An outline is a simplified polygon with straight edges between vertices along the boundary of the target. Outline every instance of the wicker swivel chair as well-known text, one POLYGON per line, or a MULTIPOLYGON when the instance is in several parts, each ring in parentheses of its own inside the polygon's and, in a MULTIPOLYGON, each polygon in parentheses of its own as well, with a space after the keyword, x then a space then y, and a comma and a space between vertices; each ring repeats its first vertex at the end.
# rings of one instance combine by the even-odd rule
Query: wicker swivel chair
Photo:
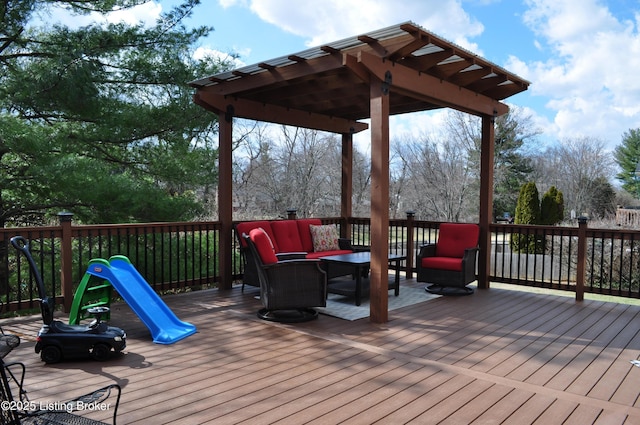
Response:
POLYGON ((417 281, 429 283, 425 290, 431 293, 443 295, 467 295, 473 293, 473 289, 465 286, 476 280, 476 265, 478 249, 479 228, 476 224, 456 223, 442 223, 439 228, 438 240, 436 244, 422 245, 416 259, 417 275, 417 281))
POLYGON ((249 235, 242 234, 252 252, 260 284, 260 299, 264 307, 258 311, 258 317, 267 320, 282 322, 301 322, 316 319, 318 314, 312 307, 326 307, 327 287, 327 274, 320 267, 320 260, 302 259, 296 259, 279 261, 274 252, 270 239, 264 230, 258 228, 250 231, 249 235))

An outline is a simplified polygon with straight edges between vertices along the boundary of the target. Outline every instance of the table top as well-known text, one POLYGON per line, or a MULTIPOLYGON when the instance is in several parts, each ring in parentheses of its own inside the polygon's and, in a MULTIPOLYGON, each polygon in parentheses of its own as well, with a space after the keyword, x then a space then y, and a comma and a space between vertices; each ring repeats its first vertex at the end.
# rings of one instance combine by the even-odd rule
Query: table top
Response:
MULTIPOLYGON (((323 257, 320 257, 320 260, 325 261, 341 263, 360 265, 369 264, 371 260, 371 253, 367 251, 368 252, 357 252, 346 254, 335 255, 323 257)), ((406 256, 394 254, 388 254, 388 261, 397 261, 406 259, 406 256)))

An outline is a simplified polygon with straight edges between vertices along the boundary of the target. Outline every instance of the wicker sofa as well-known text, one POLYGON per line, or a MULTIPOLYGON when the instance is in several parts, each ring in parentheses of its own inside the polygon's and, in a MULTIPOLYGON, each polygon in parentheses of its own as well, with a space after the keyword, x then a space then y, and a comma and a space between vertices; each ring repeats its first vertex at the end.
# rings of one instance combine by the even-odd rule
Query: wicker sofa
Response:
MULTIPOLYGON (((265 220, 241 222, 234 225, 244 263, 243 290, 245 285, 260 287, 258 276, 252 254, 242 234, 248 235, 253 228, 261 228, 265 230, 273 245, 277 258, 281 260, 305 258, 312 259, 320 259, 325 256, 349 253, 354 252, 349 239, 337 238, 337 245, 322 245, 317 238, 314 248, 314 235, 323 230, 331 230, 334 225, 323 226, 320 219, 306 218, 307 219, 284 220, 265 220)), ((328 267, 324 262, 323 267, 327 273, 329 279, 350 274, 354 272, 353 267, 332 265, 328 267)))

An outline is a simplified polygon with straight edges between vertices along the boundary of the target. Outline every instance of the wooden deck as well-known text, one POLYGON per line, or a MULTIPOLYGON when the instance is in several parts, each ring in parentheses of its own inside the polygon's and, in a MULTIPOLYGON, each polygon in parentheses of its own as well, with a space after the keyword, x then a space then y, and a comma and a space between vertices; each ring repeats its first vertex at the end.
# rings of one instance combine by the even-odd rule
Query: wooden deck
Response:
MULTIPOLYGON (((640 424, 640 369, 629 362, 640 357, 640 307, 593 301, 578 303, 571 298, 498 289, 482 290, 469 297, 444 297, 390 312, 390 322, 378 326, 365 319, 351 322, 326 316, 304 324, 282 325, 259 320, 254 313, 259 307, 254 287, 241 292, 239 287, 227 292, 211 290, 164 297, 167 303, 181 319, 197 325, 198 333, 170 346, 153 344, 147 329, 125 304, 114 306, 111 323, 128 331, 128 346, 124 356, 102 363, 90 361, 44 365, 33 351, 34 337, 40 325, 36 317, 3 320, 4 330, 22 333, 24 343, 4 360, 21 360, 28 365, 26 383, 32 400, 59 400, 71 397, 87 389, 116 381, 124 388, 117 422, 123 424, 356 424, 555 424, 640 424)), ((416 285, 415 280, 406 280, 401 285, 416 285)))

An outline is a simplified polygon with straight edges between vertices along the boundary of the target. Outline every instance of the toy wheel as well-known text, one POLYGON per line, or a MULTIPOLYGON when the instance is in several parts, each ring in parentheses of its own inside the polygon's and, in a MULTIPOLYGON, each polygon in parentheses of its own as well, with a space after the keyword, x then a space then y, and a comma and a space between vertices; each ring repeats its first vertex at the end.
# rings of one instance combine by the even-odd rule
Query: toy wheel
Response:
POLYGON ((92 307, 86 310, 92 315, 99 314, 104 314, 110 311, 110 308, 105 306, 99 306, 95 307, 92 307))
POLYGON ((45 362, 49 364, 51 363, 55 363, 59 362, 62 358, 62 352, 57 346, 53 345, 48 345, 42 349, 41 354, 41 359, 45 362))
POLYGON ((102 343, 99 343, 94 345, 92 350, 91 355, 94 360, 100 361, 104 361, 108 359, 110 355, 111 349, 111 347, 106 344, 102 343))

